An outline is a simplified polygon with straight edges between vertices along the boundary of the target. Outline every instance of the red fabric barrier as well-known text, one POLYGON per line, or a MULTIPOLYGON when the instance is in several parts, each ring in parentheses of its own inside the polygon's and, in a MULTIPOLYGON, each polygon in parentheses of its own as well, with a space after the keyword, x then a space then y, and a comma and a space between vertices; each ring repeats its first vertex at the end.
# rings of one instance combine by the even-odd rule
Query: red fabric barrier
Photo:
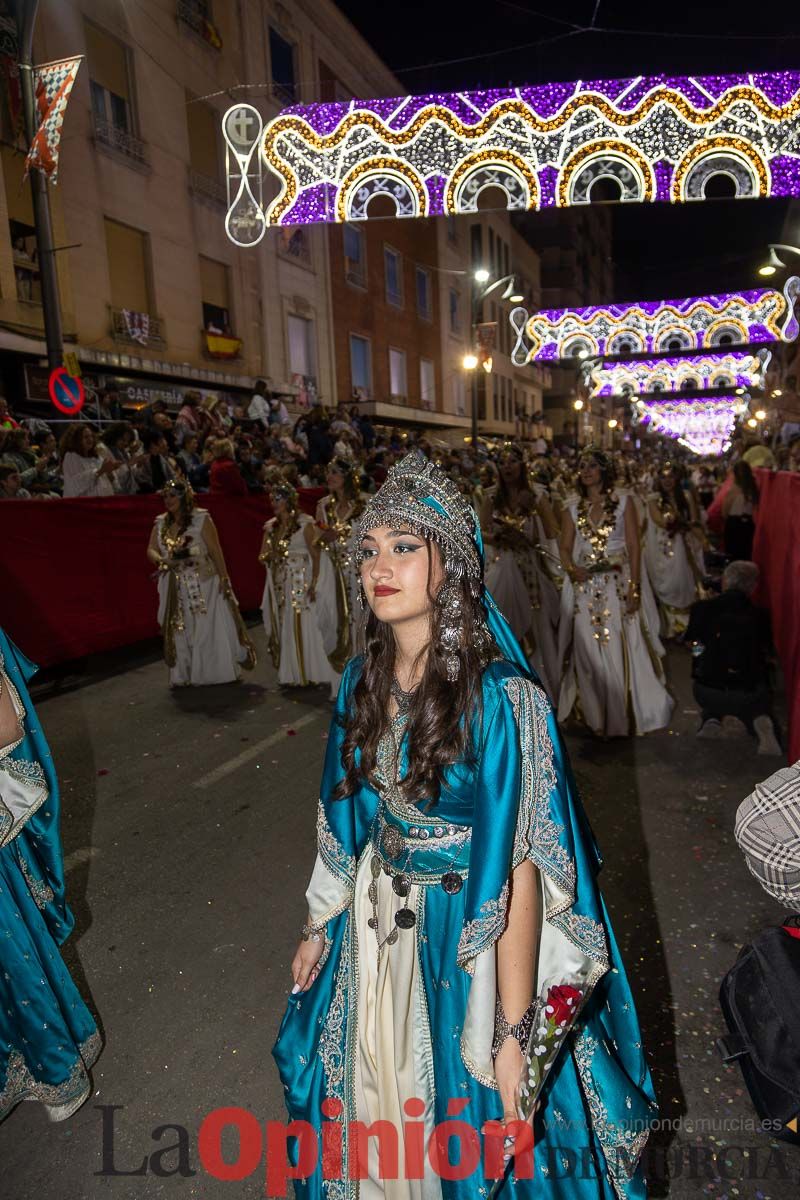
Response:
MULTIPOLYGON (((153 568, 145 555, 153 520, 164 507, 158 495, 50 501, 2 501, 0 551, 0 624, 30 659, 44 666, 123 646, 157 635, 157 596, 153 568)), ((272 513, 267 496, 229 497, 202 494, 197 502, 210 512, 217 527, 233 586, 243 611, 259 609, 264 586, 264 566, 258 562, 263 523, 272 513)), ((324 488, 301 490, 300 506, 312 515, 324 488)))
MULTIPOLYGON (((27 655, 44 666, 133 643, 157 635, 157 598, 152 568, 145 555, 154 516, 163 509, 158 496, 50 501, 3 501, 0 505, 3 523, 0 545, 0 624, 27 655)), ((762 570, 760 597, 771 611, 775 639, 784 672, 790 723, 790 757, 800 759, 800 474, 757 472, 760 494, 753 556, 762 570)), ((262 526, 272 510, 265 496, 234 497, 202 495, 198 502, 210 511, 217 526, 234 588, 244 611, 259 608, 264 584, 264 568, 257 562, 262 526)), ((312 514, 323 489, 307 489, 300 492, 301 507, 312 514)))
POLYGON ((753 552, 753 556, 762 573, 758 597, 770 609, 775 643, 783 668, 789 723, 789 757, 792 762, 800 759, 800 474, 757 470, 756 474, 760 492, 753 552))

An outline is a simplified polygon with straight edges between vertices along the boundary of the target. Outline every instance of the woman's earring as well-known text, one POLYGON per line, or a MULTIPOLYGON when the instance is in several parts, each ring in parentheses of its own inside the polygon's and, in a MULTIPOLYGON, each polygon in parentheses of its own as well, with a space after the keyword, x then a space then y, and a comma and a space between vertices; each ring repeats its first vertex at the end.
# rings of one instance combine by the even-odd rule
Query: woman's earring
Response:
POLYGON ((455 583, 448 581, 441 588, 436 601, 442 610, 441 620, 440 643, 445 656, 447 680, 453 682, 458 679, 460 668, 459 650, 463 641, 463 622, 462 597, 460 589, 455 583))
POLYGON ((357 596, 360 609, 363 612, 366 606, 366 598, 362 580, 359 577, 357 596))

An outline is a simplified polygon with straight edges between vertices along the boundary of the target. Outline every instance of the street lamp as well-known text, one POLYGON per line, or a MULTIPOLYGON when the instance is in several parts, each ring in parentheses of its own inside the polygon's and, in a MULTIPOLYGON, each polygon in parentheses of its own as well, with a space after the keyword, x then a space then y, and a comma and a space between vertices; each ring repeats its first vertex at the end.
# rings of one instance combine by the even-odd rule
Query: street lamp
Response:
POLYGON ((767 415, 766 411, 762 409, 758 409, 754 414, 757 421, 764 421, 767 415))
POLYGON ((609 429, 613 430, 617 428, 618 422, 616 418, 612 418, 608 420, 608 425, 609 429))
MULTIPOLYGON (((501 299, 519 304, 524 298, 516 285, 515 275, 510 274, 491 281, 490 273, 484 266, 473 270, 472 277, 471 331, 473 345, 475 345, 478 320, 484 301, 505 284, 501 299)), ((471 437, 473 448, 477 447, 478 437, 478 375, 473 372, 471 395, 471 437)), ((474 372, 478 362, 478 357, 471 352, 464 356, 463 363, 464 368, 474 372)), ((492 371, 492 358, 488 355, 482 362, 487 375, 492 371)))
POLYGON ((776 273, 779 269, 785 269, 786 265, 777 254, 778 250, 795 254, 800 256, 800 248, 786 244, 769 244, 768 248, 769 252, 767 261, 758 268, 758 274, 764 277, 770 277, 776 273))
POLYGON ((580 412, 584 407, 584 401, 578 397, 573 403, 573 407, 576 411, 580 412))

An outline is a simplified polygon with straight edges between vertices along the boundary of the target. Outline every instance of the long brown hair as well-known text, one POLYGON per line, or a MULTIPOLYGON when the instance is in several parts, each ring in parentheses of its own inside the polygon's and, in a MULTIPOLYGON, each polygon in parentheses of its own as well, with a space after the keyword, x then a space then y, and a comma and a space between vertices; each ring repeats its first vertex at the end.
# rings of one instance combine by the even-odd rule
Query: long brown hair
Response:
MULTIPOLYGON (((431 589, 432 554, 442 555, 436 543, 425 538, 429 556, 427 592, 431 602, 430 636, 422 679, 413 696, 408 721, 408 773, 398 782, 406 803, 428 800, 428 809, 438 801, 446 769, 461 760, 473 761, 472 716, 481 716, 481 675, 487 664, 499 653, 491 638, 478 633, 485 621, 482 603, 468 579, 455 580, 446 575, 442 586, 455 586, 460 593, 463 634, 459 654, 460 668, 456 682, 448 680, 446 658, 441 639, 444 612, 431 589)), ((395 662, 396 646, 392 628, 369 612, 366 628, 366 650, 360 675, 354 689, 349 713, 343 722, 345 733, 341 755, 346 774, 333 795, 337 800, 352 796, 364 780, 372 784, 376 768, 378 744, 389 723, 388 710, 395 662), (356 752, 360 750, 360 762, 356 764, 356 752)))
POLYGON ((73 452, 83 457, 99 457, 94 428, 85 422, 77 422, 68 425, 61 438, 59 446, 59 453, 62 464, 67 452, 73 452), (88 428, 95 437, 95 445, 91 455, 85 455, 81 448, 82 434, 88 428))
POLYGON ((733 473, 734 482, 738 485, 746 499, 755 505, 759 499, 759 488, 754 474, 748 462, 741 460, 734 464, 733 473))
MULTIPOLYGON (((530 479, 524 459, 516 447, 510 450, 504 450, 500 456, 501 461, 504 457, 511 459, 520 466, 518 488, 520 493, 528 492, 533 495, 530 479)), ((497 463, 498 473, 495 505, 498 510, 511 512, 511 494, 500 469, 502 462, 497 463)))
POLYGON ((162 495, 168 491, 179 497, 180 505, 177 516, 167 511, 164 518, 164 523, 167 527, 174 526, 181 532, 185 532, 191 521, 195 505, 195 498, 193 490, 187 482, 178 479, 169 481, 162 491, 162 495))

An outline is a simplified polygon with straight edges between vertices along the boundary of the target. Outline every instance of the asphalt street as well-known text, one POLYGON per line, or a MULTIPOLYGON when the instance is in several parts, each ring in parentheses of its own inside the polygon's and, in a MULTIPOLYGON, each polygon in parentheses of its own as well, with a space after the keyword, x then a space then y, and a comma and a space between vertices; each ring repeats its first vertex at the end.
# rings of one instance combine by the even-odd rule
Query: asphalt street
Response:
MULTIPOLYGON (((102 1026, 106 1045, 93 1074, 94 1095, 70 1121, 52 1126, 38 1104, 21 1104, 0 1127, 0 1192, 5 1200, 184 1197, 224 1200, 264 1196, 264 1163, 245 1181, 220 1181, 202 1171, 196 1131, 207 1113, 226 1105, 249 1109, 260 1122, 283 1119, 282 1094, 270 1051, 291 983, 288 968, 304 916, 304 889, 313 860, 317 789, 331 708, 325 689, 279 691, 258 630, 260 664, 244 684, 171 692, 155 645, 93 663, 37 692, 37 707, 60 773, 69 897, 78 923, 64 954, 102 1026), (182 1162, 178 1150, 159 1154, 183 1139, 183 1166, 195 1174, 171 1174, 182 1162)), ((568 745, 586 807, 605 858, 602 884, 633 987, 665 1123, 652 1142, 650 1195, 785 1200, 799 1194, 800 1149, 780 1146, 758 1131, 738 1070, 721 1064, 714 1042, 724 1029, 717 1002, 718 983, 750 936, 783 914, 749 875, 732 836, 737 803, 783 760, 758 758, 751 741, 696 741, 697 714, 690 692, 688 652, 671 650, 668 669, 677 704, 671 729, 643 739, 602 741, 571 731, 568 745)))

